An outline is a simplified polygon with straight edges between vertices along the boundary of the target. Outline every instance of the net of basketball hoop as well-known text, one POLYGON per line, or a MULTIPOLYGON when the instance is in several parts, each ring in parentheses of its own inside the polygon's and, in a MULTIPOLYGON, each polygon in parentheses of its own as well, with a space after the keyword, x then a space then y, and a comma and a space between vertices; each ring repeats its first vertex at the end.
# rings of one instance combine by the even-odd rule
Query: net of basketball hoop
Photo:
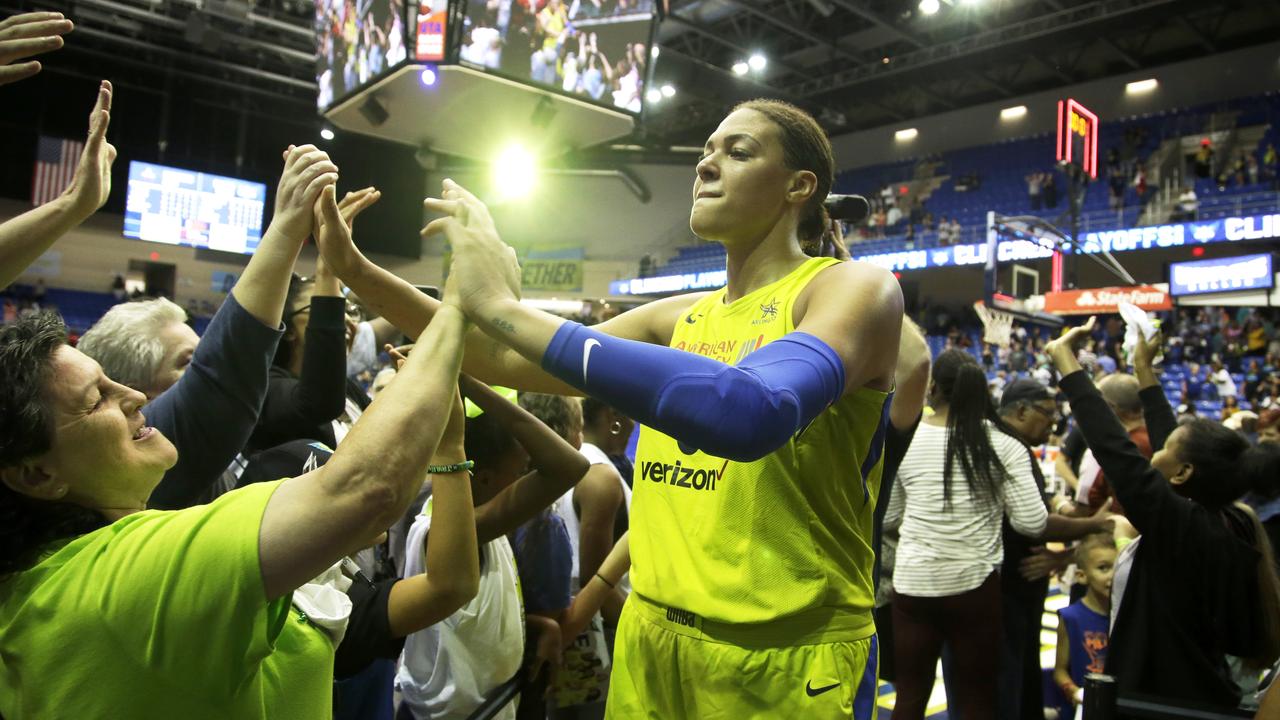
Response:
POLYGON ((983 341, 1006 349, 1011 345, 1012 325, 1015 316, 1011 313, 996 308, 990 307, 983 301, 979 300, 974 303, 974 307, 983 325, 983 341))

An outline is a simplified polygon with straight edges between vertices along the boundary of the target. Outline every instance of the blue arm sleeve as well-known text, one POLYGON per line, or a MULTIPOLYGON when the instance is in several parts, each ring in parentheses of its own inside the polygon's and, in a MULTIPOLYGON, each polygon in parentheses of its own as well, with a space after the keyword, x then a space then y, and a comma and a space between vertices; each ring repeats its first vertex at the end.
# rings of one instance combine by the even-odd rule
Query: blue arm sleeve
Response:
POLYGON ((749 354, 736 366, 676 349, 612 337, 569 321, 558 330, 543 357, 542 366, 548 373, 690 447, 718 457, 744 462, 756 460, 778 449, 842 395, 845 383, 844 363, 830 346, 811 334, 793 332, 749 354))
POLYGON ((142 408, 148 423, 163 432, 179 451, 178 463, 166 473, 150 499, 149 507, 161 509, 180 509, 212 500, 209 489, 245 445, 257 421, 267 389, 268 373, 282 329, 267 327, 240 306, 233 294, 229 294, 197 345, 190 365, 178 382, 142 408))

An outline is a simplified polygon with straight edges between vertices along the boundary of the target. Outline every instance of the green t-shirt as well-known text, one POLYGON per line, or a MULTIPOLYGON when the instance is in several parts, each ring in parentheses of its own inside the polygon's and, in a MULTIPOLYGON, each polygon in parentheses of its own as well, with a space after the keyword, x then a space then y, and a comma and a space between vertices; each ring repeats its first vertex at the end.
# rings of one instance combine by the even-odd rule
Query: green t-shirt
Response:
POLYGON ((279 481, 254 485, 224 495, 211 504, 179 511, 141 511, 56 548, 31 569, 0 583, 0 714, 8 720, 57 718, 304 719, 330 718, 334 645, 290 604, 290 596, 267 602, 260 572, 258 541, 263 512, 279 481))

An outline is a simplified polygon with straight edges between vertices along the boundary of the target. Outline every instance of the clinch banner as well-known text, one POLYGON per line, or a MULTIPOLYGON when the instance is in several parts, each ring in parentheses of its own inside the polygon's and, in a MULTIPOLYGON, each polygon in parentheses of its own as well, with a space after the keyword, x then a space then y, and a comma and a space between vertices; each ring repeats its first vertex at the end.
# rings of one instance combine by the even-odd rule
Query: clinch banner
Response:
POLYGON ((1159 311, 1172 309, 1172 302, 1168 291, 1152 284, 1126 287, 1110 287, 1072 290, 1046 293, 1044 311, 1050 313, 1062 315, 1085 315, 1115 313, 1119 311, 1119 303, 1130 303, 1145 311, 1159 311))

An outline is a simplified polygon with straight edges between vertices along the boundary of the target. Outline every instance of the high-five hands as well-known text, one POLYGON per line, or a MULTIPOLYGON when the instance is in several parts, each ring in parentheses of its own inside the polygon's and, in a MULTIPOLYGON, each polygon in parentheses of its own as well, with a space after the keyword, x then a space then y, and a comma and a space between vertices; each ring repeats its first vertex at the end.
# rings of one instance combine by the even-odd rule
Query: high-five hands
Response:
POLYGON ((75 25, 60 12, 31 12, 12 16, 0 22, 0 85, 16 82, 37 75, 42 68, 40 61, 14 62, 19 60, 59 49, 64 43, 62 36, 72 31, 75 25))
POLYGON ((445 295, 446 302, 459 304, 470 317, 478 317, 490 303, 519 299, 521 278, 515 251, 500 239, 487 207, 474 195, 453 181, 445 179, 441 198, 426 198, 423 206, 444 216, 430 222, 421 232, 424 237, 443 233, 452 247, 453 258, 445 295))
POLYGON ((356 217, 380 198, 380 192, 371 187, 347 193, 340 202, 336 202, 336 185, 325 185, 313 208, 314 234, 323 262, 340 277, 357 262, 360 255, 353 242, 352 229, 356 217))
POLYGON ((284 237, 300 245, 314 231, 316 203, 323 189, 336 185, 339 170, 330 160, 327 154, 313 145, 291 146, 282 154, 285 164, 277 190, 273 220, 270 229, 282 233, 284 237))
POLYGON ((62 195, 68 201, 71 211, 82 218, 87 218, 104 205, 111 190, 111 169, 118 152, 105 138, 109 124, 113 90, 110 81, 103 80, 100 85, 96 102, 89 118, 89 131, 81 157, 71 183, 62 195))

